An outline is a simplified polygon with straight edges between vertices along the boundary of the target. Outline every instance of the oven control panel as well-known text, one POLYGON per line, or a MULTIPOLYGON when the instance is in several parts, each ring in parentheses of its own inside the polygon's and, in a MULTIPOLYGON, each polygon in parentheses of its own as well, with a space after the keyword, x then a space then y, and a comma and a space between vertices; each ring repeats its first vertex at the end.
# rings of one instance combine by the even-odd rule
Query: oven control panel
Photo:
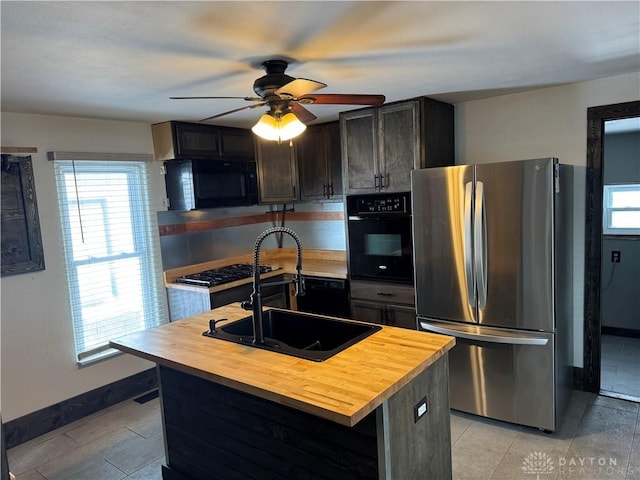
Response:
POLYGON ((347 213, 349 216, 370 215, 382 215, 391 214, 410 215, 411 211, 410 192, 402 192, 398 193, 361 195, 351 196, 347 197, 347 213))

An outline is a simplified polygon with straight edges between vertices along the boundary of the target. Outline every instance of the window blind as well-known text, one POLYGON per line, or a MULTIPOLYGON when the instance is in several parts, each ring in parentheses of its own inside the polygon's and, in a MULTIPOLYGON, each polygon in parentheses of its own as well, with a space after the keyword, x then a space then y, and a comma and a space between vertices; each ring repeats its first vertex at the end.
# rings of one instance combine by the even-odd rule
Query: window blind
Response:
POLYGON ((150 197, 150 162, 134 160, 105 160, 106 154, 86 155, 91 160, 82 160, 80 154, 66 155, 74 160, 63 160, 64 152, 50 155, 54 162, 65 261, 77 362, 82 365, 119 352, 108 347, 109 340, 166 323, 167 319, 163 285, 157 221, 150 197))
POLYGON ((603 186, 603 233, 606 235, 640 235, 640 184, 612 184, 603 186))

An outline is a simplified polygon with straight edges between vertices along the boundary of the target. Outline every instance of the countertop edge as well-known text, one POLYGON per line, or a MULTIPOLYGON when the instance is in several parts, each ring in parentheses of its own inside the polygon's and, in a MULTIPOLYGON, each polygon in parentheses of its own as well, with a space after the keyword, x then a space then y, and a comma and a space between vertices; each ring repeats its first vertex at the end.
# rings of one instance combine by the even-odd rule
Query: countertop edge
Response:
POLYGON ((246 393, 286 406, 350 427, 354 426, 377 408, 385 401, 412 381, 447 353, 455 344, 455 338, 451 337, 450 341, 440 349, 434 353, 420 365, 416 366, 413 370, 361 408, 350 415, 346 415, 291 398, 284 397, 280 394, 200 369, 176 362, 131 348, 113 341, 109 342, 111 347, 169 368, 246 393))

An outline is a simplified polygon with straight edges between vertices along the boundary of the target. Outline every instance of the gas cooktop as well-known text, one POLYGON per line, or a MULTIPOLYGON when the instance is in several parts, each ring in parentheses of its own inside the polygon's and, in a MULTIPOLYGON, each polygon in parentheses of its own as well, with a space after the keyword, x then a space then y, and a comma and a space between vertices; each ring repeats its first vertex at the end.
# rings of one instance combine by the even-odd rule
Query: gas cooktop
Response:
MULTIPOLYGON (((199 273, 186 275, 176 278, 173 283, 182 283, 196 286, 211 287, 235 281, 253 276, 253 264, 234 264, 223 267, 204 271, 199 273)), ((274 270, 270 265, 259 265, 260 273, 266 273, 274 270)))

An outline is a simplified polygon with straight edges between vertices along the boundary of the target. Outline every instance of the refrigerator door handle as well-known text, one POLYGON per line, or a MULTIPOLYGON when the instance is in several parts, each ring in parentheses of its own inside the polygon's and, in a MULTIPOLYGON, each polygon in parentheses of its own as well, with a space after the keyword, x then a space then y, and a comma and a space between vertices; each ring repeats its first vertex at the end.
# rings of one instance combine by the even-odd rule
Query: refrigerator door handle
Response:
POLYGON ((423 321, 419 321, 420 328, 426 331, 477 341, 486 342, 519 345, 544 346, 548 344, 548 338, 532 336, 533 335, 504 334, 490 333, 492 334, 477 333, 451 328, 444 327, 423 321))
POLYGON ((478 307, 481 308, 485 307, 487 302, 487 283, 488 265, 487 250, 486 227, 486 219, 484 185, 482 181, 476 181, 476 187, 474 221, 475 272, 478 295, 478 307))
POLYGON ((475 292, 475 278, 473 266, 473 249, 472 244, 473 240, 472 225, 473 221, 472 214, 472 203, 473 183, 468 181, 465 185, 464 208, 464 247, 463 251, 465 270, 465 277, 467 293, 467 297, 469 305, 475 305, 476 301, 475 292))

